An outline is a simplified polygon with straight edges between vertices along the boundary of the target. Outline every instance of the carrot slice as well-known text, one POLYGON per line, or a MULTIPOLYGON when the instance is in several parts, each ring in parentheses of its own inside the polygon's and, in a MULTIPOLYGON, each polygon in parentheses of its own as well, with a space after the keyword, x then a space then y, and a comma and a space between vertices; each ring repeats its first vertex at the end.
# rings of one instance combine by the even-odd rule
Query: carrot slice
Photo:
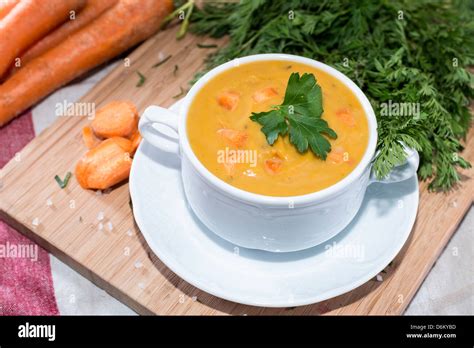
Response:
POLYGON ((353 113, 347 108, 343 108, 337 111, 336 112, 336 116, 344 123, 350 127, 351 127, 355 126, 356 122, 353 113))
POLYGON ((83 7, 87 1, 83 0, 50 0, 46 1, 28 0, 23 0, 18 3, 0 23, 0 36, 2 40, 0 47, 0 76, 4 74, 10 66, 19 55, 32 44, 63 22, 67 20, 72 10, 77 10, 83 7))
POLYGON ((221 94, 220 94, 217 99, 219 105, 225 108, 230 111, 234 110, 237 106, 240 99, 240 95, 238 93, 234 92, 225 92, 221 94))
POLYGON ((97 146, 86 153, 77 164, 75 170, 75 175, 82 188, 89 189, 106 189, 115 185, 128 178, 130 171, 132 162, 129 151, 132 146, 130 140, 123 138, 114 137, 103 141, 97 146))
MULTIPOLYGON (((119 0, 118 4, 109 10, 53 48, 26 64, 2 84, 0 86, 0 126, 5 124, 21 112, 56 89, 83 74, 87 71, 107 61, 147 38, 159 30, 163 18, 171 12, 173 7, 173 0, 119 0)), ((35 1, 48 9, 50 1, 35 1)), ((41 17, 38 13, 26 17, 41 17)), ((8 42, 16 42, 9 38, 8 42)))
POLYGON ((274 97, 278 96, 278 92, 273 88, 272 87, 268 87, 255 92, 252 96, 255 102, 260 103, 268 100, 274 97))
POLYGON ((273 175, 279 172, 283 164, 283 160, 279 157, 278 156, 274 156, 274 157, 265 160, 264 165, 265 170, 270 174, 273 175))
POLYGON ((348 152, 346 152, 344 148, 340 146, 338 146, 331 150, 331 151, 328 155, 328 160, 335 164, 338 164, 349 161, 349 156, 348 152))
POLYGON ((18 4, 19 0, 2 0, 4 1, 0 1, 0 20, 7 16, 9 14, 14 7, 18 4))
POLYGON ((21 57, 21 64, 23 65, 30 61, 34 58, 40 56, 41 54, 58 45, 68 37, 91 22, 98 17, 104 12, 116 4, 118 0, 88 0, 86 5, 76 16, 73 20, 69 20, 30 47, 21 57))
POLYGON ((132 154, 135 153, 135 152, 139 145, 142 139, 142 138, 139 132, 137 130, 132 136, 130 139, 132 143, 132 147, 131 152, 132 154))
MULTIPOLYGON (((131 153, 133 146, 132 142, 128 139, 121 137, 111 137, 113 138, 105 139, 111 141, 118 145, 118 146, 122 148, 122 150, 128 154, 132 154, 131 153)), ((105 141, 104 139, 103 143, 105 141)))
POLYGON ((247 133, 240 131, 232 129, 226 128, 222 128, 217 131, 217 134, 224 138, 229 144, 235 147, 243 147, 248 137, 247 133))
POLYGON ((267 159, 264 162, 264 168, 269 174, 273 175, 278 173, 282 167, 284 163, 284 162, 287 158, 280 151, 273 149, 272 149, 268 155, 271 157, 267 159))
POLYGON ((99 139, 96 138, 90 126, 85 126, 82 131, 82 135, 84 143, 85 144, 87 148, 91 149, 95 147, 100 143, 99 139))
POLYGON ((93 130, 96 135, 102 138, 109 138, 115 136, 129 138, 137 131, 138 123, 138 111, 133 103, 125 101, 112 101, 97 111, 91 125, 93 130))

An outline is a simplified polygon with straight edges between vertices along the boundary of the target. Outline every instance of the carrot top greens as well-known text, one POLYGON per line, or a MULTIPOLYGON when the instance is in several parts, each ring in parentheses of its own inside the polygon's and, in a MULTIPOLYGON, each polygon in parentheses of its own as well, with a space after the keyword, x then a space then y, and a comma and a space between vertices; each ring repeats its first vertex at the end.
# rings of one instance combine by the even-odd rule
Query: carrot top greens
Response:
MULTIPOLYGON (((474 47, 473 2, 449 0, 337 1, 291 0, 244 0, 238 3, 207 2, 202 9, 195 8, 190 18, 191 22, 190 29, 196 33, 215 37, 230 36, 229 43, 209 56, 208 69, 238 57, 261 53, 286 53, 304 56, 319 60, 336 68, 351 78, 367 95, 377 115, 379 139, 377 146, 378 154, 374 162, 374 169, 378 178, 387 175, 393 167, 403 162, 406 156, 401 142, 418 150, 421 158, 419 176, 423 179, 431 178, 430 189, 447 190, 460 180, 457 169, 471 167, 458 153, 463 149, 459 141, 466 136, 472 120, 468 107, 470 99, 474 96, 473 87, 474 77, 466 68, 474 63, 474 47), (412 114, 386 113, 386 105, 415 104, 417 113, 412 114)), ((259 123, 263 116, 255 117, 259 123)))

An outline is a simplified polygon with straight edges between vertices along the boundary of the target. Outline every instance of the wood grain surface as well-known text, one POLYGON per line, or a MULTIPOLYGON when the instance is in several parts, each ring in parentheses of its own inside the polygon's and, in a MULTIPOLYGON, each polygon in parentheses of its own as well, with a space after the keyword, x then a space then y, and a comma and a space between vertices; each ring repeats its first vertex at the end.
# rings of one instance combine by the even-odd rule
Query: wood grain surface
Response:
MULTIPOLYGON (((302 307, 277 309, 246 306, 220 299, 195 288, 171 272, 149 249, 133 220, 127 183, 101 195, 81 189, 73 177, 66 189, 61 190, 53 179, 56 174, 63 176, 74 168, 75 164, 86 150, 81 138, 81 128, 89 122, 86 117, 58 117, 57 121, 37 137, 0 171, 0 217, 137 312, 143 314, 190 314, 201 315, 224 314, 242 315, 263 314, 402 314, 472 203, 474 190, 473 170, 463 171, 462 183, 449 193, 428 193, 426 184, 422 182, 419 211, 415 226, 406 245, 393 262, 382 274, 383 281, 373 280, 348 293, 324 302, 302 307), (103 229, 99 231, 97 215, 104 211, 103 229), (54 205, 46 206, 49 198, 54 205), (39 225, 32 224, 36 218, 39 225)), ((136 49, 89 93, 80 101, 95 103, 96 108, 113 99, 127 99, 133 101, 142 112, 150 103, 168 107, 177 100, 172 97, 180 94, 180 88, 187 89, 189 80, 202 65, 205 57, 213 49, 199 49, 195 44, 221 42, 187 35, 182 41, 175 41, 175 29, 169 29, 154 36, 136 49), (136 88, 138 77, 137 70, 146 76, 145 85, 136 88), (173 55, 167 62, 156 68, 151 66, 169 55, 173 55)), ((471 130, 463 155, 474 164, 474 135, 471 130)))

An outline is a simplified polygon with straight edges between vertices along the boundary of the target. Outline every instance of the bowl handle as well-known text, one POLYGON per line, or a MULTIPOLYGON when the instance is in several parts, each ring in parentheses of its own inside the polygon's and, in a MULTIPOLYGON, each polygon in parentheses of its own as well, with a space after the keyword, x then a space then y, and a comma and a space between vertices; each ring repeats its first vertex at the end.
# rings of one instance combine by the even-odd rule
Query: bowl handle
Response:
POLYGON ((139 120, 139 130, 142 137, 148 142, 162 151, 179 155, 179 151, 178 114, 168 109, 156 106, 148 106, 139 120), (155 125, 161 125, 170 130, 170 132, 164 132, 162 126, 159 130, 155 125))
POLYGON ((405 151, 407 155, 407 159, 406 162, 392 169, 392 170, 385 178, 379 179, 376 176, 372 168, 369 181, 369 184, 376 182, 381 183, 393 183, 403 181, 408 179, 416 175, 419 163, 419 155, 417 151, 413 149, 409 148, 405 146, 405 151))

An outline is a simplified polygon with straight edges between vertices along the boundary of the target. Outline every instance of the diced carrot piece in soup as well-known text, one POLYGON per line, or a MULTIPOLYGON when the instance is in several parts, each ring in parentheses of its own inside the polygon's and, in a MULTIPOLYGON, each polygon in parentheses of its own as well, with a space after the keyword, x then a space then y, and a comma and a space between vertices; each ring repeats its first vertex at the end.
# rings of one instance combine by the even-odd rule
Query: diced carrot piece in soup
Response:
POLYGON ((274 88, 270 87, 269 88, 265 88, 257 91, 252 96, 255 102, 260 103, 270 99, 278 95, 278 93, 274 88))
POLYGON ((337 116, 343 123, 344 123, 350 127, 351 127, 355 126, 356 122, 353 113, 347 108, 343 108, 335 112, 337 116))
POLYGON ((222 128, 217 131, 217 135, 218 134, 226 140, 231 145, 235 147, 240 147, 244 146, 248 136, 245 132, 227 128, 222 128))
POLYGON ((280 157, 274 156, 275 157, 265 160, 264 165, 266 171, 270 174, 275 174, 281 169, 283 162, 283 161, 280 157))
POLYGON ((338 164, 349 161, 349 156, 348 152, 345 151, 343 147, 339 146, 333 149, 328 155, 328 160, 333 163, 338 164))
POLYGON ((227 161, 223 163, 223 165, 225 170, 228 175, 233 175, 235 170, 235 162, 231 161, 227 161))
POLYGON ((233 111, 237 106, 240 99, 240 95, 238 93, 234 92, 225 92, 221 94, 220 94, 217 99, 219 105, 230 111, 233 111))

